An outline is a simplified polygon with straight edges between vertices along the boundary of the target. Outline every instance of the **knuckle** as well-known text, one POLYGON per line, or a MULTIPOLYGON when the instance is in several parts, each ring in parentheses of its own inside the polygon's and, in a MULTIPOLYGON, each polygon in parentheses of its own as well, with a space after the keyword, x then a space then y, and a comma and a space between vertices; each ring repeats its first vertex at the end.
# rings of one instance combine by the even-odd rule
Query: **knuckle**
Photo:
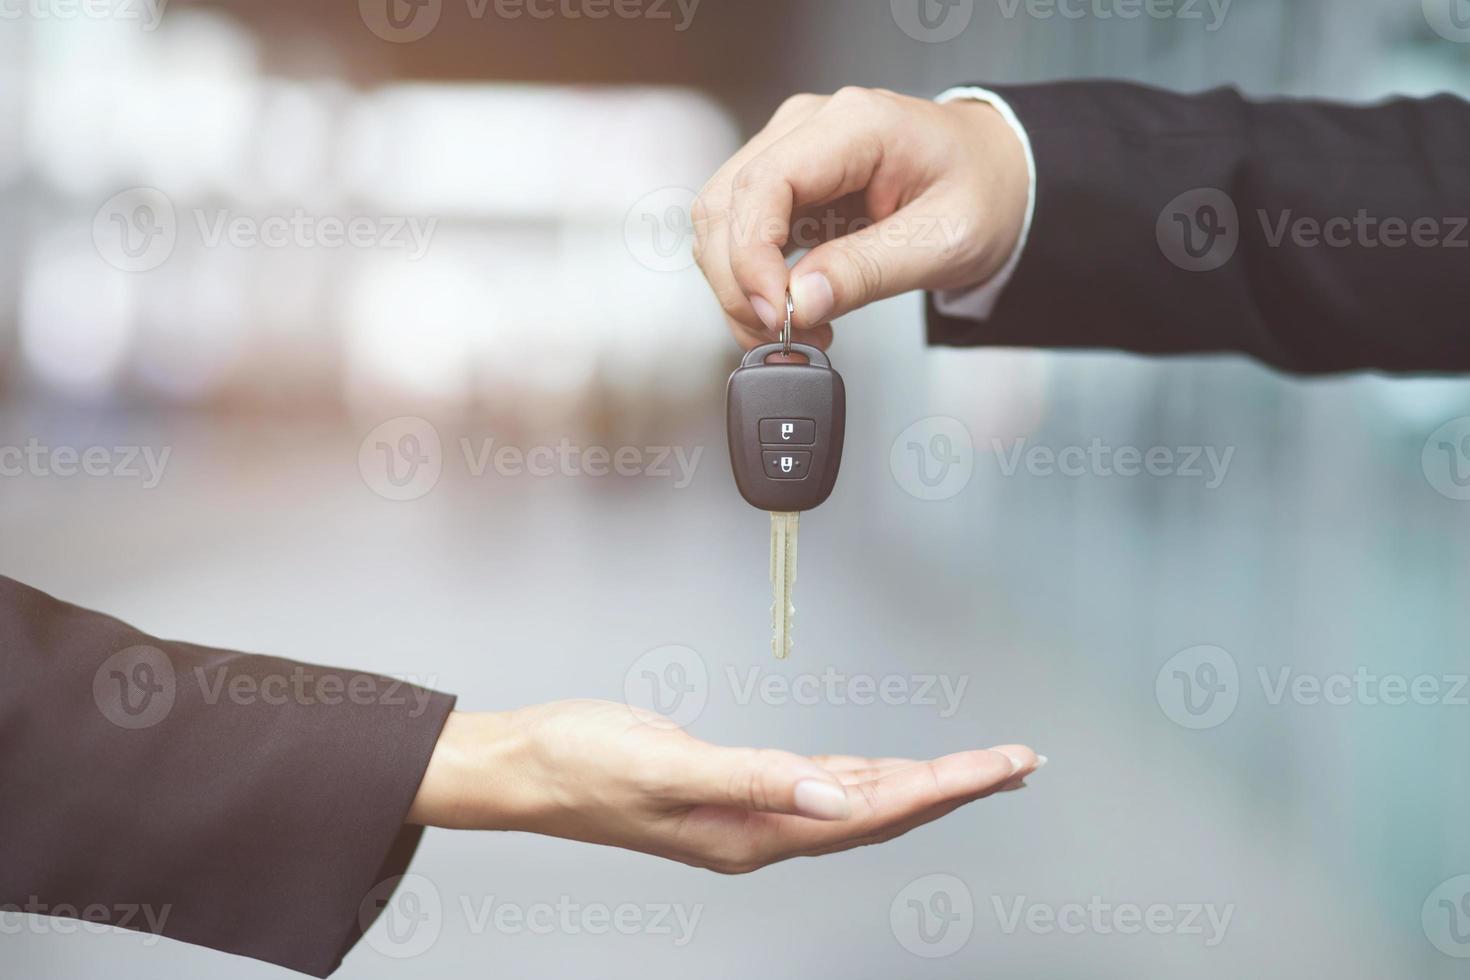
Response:
POLYGON ((749 300, 737 290, 722 290, 717 293, 717 298, 725 315, 732 320, 743 323, 750 319, 751 313, 749 300))
POLYGON ((690 207, 690 224, 693 234, 693 248, 697 262, 707 251, 710 238, 714 235, 721 217, 717 209, 709 203, 707 189, 696 197, 690 207))
POLYGON ((857 293, 854 299, 862 303, 870 302, 882 293, 885 277, 880 248, 876 242, 860 237, 848 243, 845 253, 851 270, 851 278, 857 293))
POLYGON ((938 770, 932 762, 925 762, 923 770, 928 778, 932 795, 937 799, 943 795, 943 785, 938 770))
POLYGON ((725 217, 725 209, 721 208, 714 188, 708 187, 694 195, 694 200, 689 206, 689 223, 694 226, 694 235, 705 235, 714 230, 725 217))
POLYGON ((767 775, 771 766, 771 758, 768 750, 754 750, 744 765, 731 775, 730 795, 732 799, 744 804, 755 810, 767 810, 771 808, 770 790, 767 775))
POLYGON ((903 115, 899 110, 901 97, 886 90, 866 88, 857 86, 848 86, 839 90, 832 98, 830 104, 832 111, 845 113, 860 117, 870 129, 892 130, 903 115))
POLYGON ((857 788, 869 813, 876 812, 879 806, 881 793, 877 782, 858 783, 857 788))
POLYGON ((879 87, 868 90, 873 102, 888 106, 898 106, 912 100, 909 97, 888 89, 879 87))
POLYGON ((733 193, 737 195, 744 194, 765 184, 772 180, 774 173, 773 167, 761 157, 757 157, 748 161, 740 167, 734 176, 732 185, 733 193))
POLYGON ((703 237, 711 220, 710 208, 706 202, 705 193, 700 193, 693 201, 690 207, 690 219, 696 236, 703 237))
POLYGON ((776 114, 777 118, 804 113, 818 107, 822 101, 822 97, 811 93, 797 93, 785 99, 779 107, 776 114))

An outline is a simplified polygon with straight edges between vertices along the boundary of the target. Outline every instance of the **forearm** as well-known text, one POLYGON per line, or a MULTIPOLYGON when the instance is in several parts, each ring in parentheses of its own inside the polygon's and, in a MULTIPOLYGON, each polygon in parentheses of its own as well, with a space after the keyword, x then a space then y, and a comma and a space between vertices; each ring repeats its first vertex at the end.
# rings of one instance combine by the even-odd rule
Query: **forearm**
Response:
POLYGON ((13 806, 0 807, 0 906, 40 902, 39 910, 155 908, 155 921, 110 915, 105 921, 128 928, 157 928, 164 935, 324 976, 334 968, 359 934, 362 899, 381 881, 404 870, 422 831, 402 824, 453 699, 387 678, 160 640, 109 617, 67 604, 0 577, 0 730, 0 782, 13 806))
MULTIPOLYGON (((1470 231, 1470 105, 1450 98, 1358 108, 1299 102, 1250 103, 1229 90, 1186 97, 1124 84, 1075 83, 998 88, 1020 117, 1033 143, 1039 181, 1035 221, 1019 265, 990 317, 982 322, 943 316, 930 301, 930 340, 942 344, 1121 349, 1146 353, 1240 352, 1292 371, 1319 372, 1374 368, 1392 371, 1470 370, 1470 344, 1460 315, 1470 298, 1470 231), (1219 190, 1236 212, 1230 237, 1199 262, 1185 249, 1177 209, 1186 221, 1219 198, 1219 190), (1415 221, 1432 222, 1435 235, 1414 235, 1415 221)), ((1195 227, 1192 245, 1205 245, 1205 230, 1195 227)))

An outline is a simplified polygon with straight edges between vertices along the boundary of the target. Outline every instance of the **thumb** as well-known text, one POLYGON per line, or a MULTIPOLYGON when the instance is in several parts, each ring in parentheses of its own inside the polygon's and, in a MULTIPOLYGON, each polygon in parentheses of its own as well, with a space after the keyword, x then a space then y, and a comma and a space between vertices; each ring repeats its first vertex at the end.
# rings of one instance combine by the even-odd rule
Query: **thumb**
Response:
POLYGON ((685 803, 723 806, 765 812, 790 814, 821 820, 843 820, 851 816, 852 810, 845 789, 831 773, 804 757, 782 751, 761 749, 735 749, 701 745, 689 758, 679 792, 685 803))
POLYGON ((939 238, 942 222, 919 218, 904 209, 859 231, 833 239, 813 249, 796 264, 791 275, 796 327, 808 330, 874 302, 921 287, 944 262, 947 249, 939 238))

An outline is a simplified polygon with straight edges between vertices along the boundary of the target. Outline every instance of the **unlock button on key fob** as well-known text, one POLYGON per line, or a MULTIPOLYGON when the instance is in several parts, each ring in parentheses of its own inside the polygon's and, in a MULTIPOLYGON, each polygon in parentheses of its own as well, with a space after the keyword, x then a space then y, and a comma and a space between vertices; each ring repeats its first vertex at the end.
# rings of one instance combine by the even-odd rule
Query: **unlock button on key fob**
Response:
POLYGON ((762 453, 765 473, 770 478, 776 480, 805 480, 810 473, 813 453, 801 451, 773 451, 767 450, 762 453))
POLYGON ((809 446, 814 445, 816 440, 816 422, 806 419, 791 420, 775 419, 762 419, 759 424, 760 442, 765 445, 786 445, 809 446))

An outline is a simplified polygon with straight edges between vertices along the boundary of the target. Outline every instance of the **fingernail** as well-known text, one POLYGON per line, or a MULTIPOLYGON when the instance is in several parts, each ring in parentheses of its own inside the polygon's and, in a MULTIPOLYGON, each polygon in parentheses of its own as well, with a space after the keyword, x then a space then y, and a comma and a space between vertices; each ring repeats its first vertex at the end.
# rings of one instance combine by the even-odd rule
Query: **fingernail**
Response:
POLYGON ((1011 764, 1012 770, 1011 768, 1012 773, 1018 772, 1023 768, 1024 764, 1023 760, 1015 756, 1008 755, 1006 756, 1011 764))
POLYGON ((835 784, 817 780, 807 779, 797 783, 794 793, 795 808, 801 815, 822 820, 842 820, 851 816, 851 807, 843 789, 835 784))
POLYGON ((1049 761, 1047 756, 1043 755, 1038 755, 1035 769, 1038 770, 1044 767, 1047 763, 1049 761))
POLYGON ((749 301, 757 314, 768 330, 778 331, 784 326, 784 320, 778 319, 774 307, 761 296, 752 296, 749 301))
POLYGON ((793 285, 793 300, 804 324, 814 326, 827 322, 835 307, 835 296, 831 283, 823 273, 810 273, 799 278, 793 285))

